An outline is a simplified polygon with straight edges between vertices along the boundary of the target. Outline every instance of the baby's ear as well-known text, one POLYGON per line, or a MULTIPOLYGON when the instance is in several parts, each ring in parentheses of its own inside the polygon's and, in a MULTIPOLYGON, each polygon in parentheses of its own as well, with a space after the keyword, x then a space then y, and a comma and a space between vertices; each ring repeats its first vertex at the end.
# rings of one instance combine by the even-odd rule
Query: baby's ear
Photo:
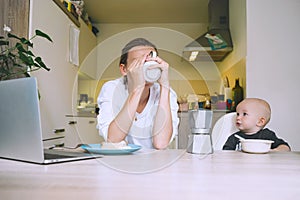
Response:
POLYGON ((267 121, 264 117, 260 117, 257 123, 257 126, 262 127, 264 127, 265 126, 267 121))

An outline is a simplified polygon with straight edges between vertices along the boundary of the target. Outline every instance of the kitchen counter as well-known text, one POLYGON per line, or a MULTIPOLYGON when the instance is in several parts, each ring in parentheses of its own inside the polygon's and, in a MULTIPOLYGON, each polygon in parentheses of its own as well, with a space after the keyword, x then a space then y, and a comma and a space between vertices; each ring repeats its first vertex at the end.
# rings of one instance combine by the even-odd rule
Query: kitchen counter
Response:
POLYGON ((88 117, 95 118, 98 116, 94 113, 79 113, 72 115, 73 114, 67 115, 65 116, 67 117, 88 117))
MULTIPOLYGON (((213 112, 222 113, 228 113, 231 111, 229 110, 224 110, 216 109, 212 109, 213 112)), ((187 113, 190 111, 178 111, 178 113, 187 113)))
POLYGON ((250 154, 233 151, 220 151, 207 155, 188 154, 183 150, 164 150, 160 151, 152 150, 141 150, 131 155, 107 156, 96 159, 49 165, 45 166, 10 160, 0 159, 0 193, 1 199, 41 199, 45 200, 62 199, 129 199, 133 200, 162 199, 182 200, 203 199, 241 199, 246 200, 250 199, 263 200, 269 199, 276 200, 294 200, 300 197, 300 152, 273 152, 266 154, 250 154))

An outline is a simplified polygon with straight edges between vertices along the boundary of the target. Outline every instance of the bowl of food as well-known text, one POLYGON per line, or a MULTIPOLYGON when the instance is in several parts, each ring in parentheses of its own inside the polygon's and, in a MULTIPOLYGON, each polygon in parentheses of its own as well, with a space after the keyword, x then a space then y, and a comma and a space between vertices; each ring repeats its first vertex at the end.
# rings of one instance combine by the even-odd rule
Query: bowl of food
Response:
POLYGON ((245 140, 241 140, 241 145, 242 151, 249 153, 266 153, 270 151, 271 147, 271 144, 275 141, 270 140, 256 139, 243 139, 245 140))

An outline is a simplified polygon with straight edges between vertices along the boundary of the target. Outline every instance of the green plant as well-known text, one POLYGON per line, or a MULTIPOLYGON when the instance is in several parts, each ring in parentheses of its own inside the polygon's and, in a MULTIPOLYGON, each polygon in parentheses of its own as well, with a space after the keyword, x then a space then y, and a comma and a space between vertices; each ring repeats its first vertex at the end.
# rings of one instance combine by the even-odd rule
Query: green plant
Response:
POLYGON ((46 39, 52 42, 52 39, 48 35, 43 32, 39 30, 35 30, 35 35, 28 39, 19 37, 11 33, 10 32, 10 28, 4 24, 4 36, 0 36, 0 80, 5 80, 26 77, 30 77, 30 72, 36 71, 40 69, 44 69, 48 71, 50 70, 43 61, 41 57, 35 55, 30 50, 33 46, 32 40, 37 37, 41 37, 46 39))

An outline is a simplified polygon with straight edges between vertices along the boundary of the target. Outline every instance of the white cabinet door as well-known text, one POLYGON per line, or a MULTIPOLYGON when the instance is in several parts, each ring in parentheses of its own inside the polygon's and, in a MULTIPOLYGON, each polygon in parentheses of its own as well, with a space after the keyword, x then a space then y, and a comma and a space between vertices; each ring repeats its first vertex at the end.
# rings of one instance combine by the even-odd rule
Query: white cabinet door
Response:
POLYGON ((79 46, 79 56, 80 66, 79 71, 84 74, 93 79, 97 79, 97 53, 96 51, 97 39, 96 37, 81 18, 80 17, 79 21, 81 25, 80 27, 79 46))
POLYGON ((53 41, 52 43, 41 39, 35 38, 34 43, 34 50, 38 55, 42 57, 45 63, 50 69, 50 71, 40 70, 31 75, 37 77, 39 90, 41 97, 40 102, 43 139, 54 138, 65 133, 54 131, 65 129, 65 115, 69 113, 73 113, 74 106, 72 105, 73 99, 77 99, 77 77, 78 67, 74 66, 68 62, 69 44, 69 30, 72 22, 53 1, 45 0, 31 0, 29 30, 31 36, 37 28, 46 33, 51 37, 53 41))
POLYGON ((68 147, 74 147, 78 144, 87 144, 100 143, 104 141, 102 137, 98 134, 98 130, 96 128, 97 119, 94 117, 67 117, 67 122, 65 136, 65 146, 68 147))
POLYGON ((191 132, 189 124, 189 117, 188 112, 179 112, 178 115, 180 122, 179 121, 178 140, 178 148, 181 149, 185 149, 187 148, 188 140, 188 136, 191 132))

